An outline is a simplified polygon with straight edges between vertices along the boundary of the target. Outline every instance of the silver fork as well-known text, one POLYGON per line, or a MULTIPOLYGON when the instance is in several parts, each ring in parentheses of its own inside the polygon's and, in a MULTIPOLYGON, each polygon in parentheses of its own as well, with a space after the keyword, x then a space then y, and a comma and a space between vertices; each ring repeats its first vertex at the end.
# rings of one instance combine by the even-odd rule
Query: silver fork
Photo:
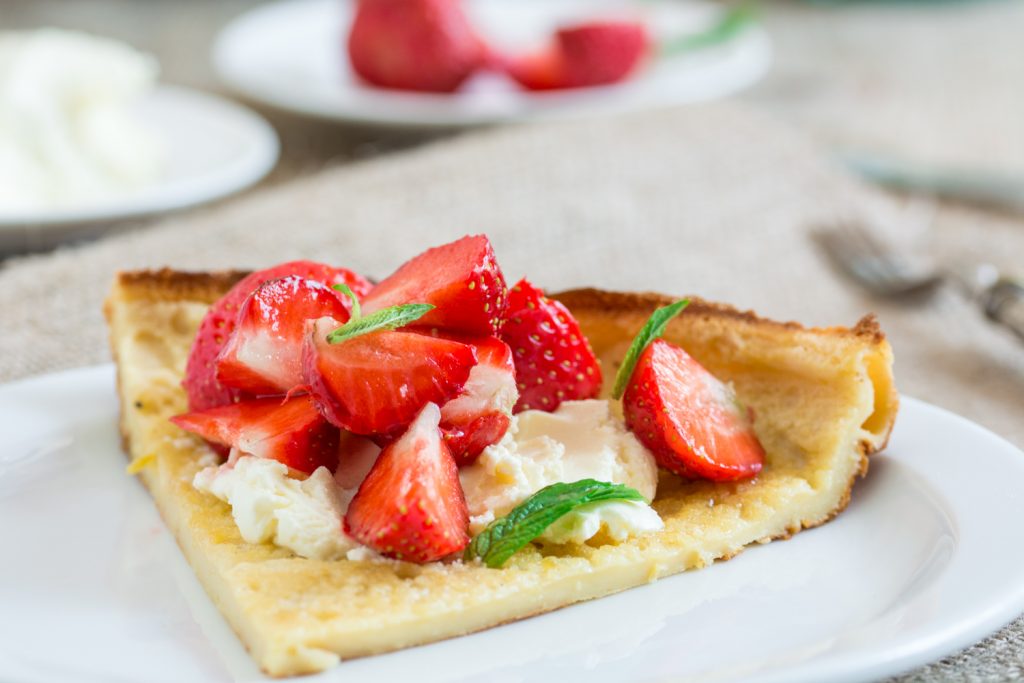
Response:
POLYGON ((812 230, 812 237, 834 265, 846 275, 873 294, 888 298, 919 301, 929 298, 945 283, 953 284, 970 299, 978 303, 988 319, 1007 328, 1024 342, 1024 284, 1000 276, 997 269, 990 264, 958 264, 941 267, 896 250, 882 243, 863 225, 848 220, 812 230))

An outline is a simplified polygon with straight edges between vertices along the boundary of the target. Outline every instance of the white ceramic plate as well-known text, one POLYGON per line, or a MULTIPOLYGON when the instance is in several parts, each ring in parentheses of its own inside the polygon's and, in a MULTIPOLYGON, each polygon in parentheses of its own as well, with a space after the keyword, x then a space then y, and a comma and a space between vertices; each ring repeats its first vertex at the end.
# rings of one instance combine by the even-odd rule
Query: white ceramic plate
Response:
POLYGON ((77 225, 104 223, 192 206, 231 194, 255 183, 272 169, 278 157, 279 147, 276 133, 266 121, 250 110, 225 99, 181 87, 159 86, 138 104, 137 117, 162 140, 166 153, 165 167, 161 176, 151 185, 136 192, 92 204, 26 212, 0 212, 0 248, 18 248, 18 243, 53 240, 57 236, 69 236, 77 225))
MULTIPOLYGON (((408 126, 461 126, 506 121, 611 113, 714 99, 737 91, 756 81, 765 72, 771 60, 770 42, 761 28, 754 27, 719 46, 659 61, 625 83, 608 87, 540 94, 525 92, 503 77, 488 74, 470 81, 455 95, 400 93, 363 86, 350 69, 344 46, 352 15, 353 0, 285 0, 250 11, 229 24, 217 38, 213 53, 214 66, 227 85, 255 100, 297 113, 341 121, 408 126)), ((641 3, 626 0, 469 0, 466 6, 476 26, 498 48, 523 49, 546 37, 555 26, 570 19, 628 12, 645 17, 656 36, 695 32, 710 25, 721 11, 720 6, 699 0, 680 2, 653 0, 641 3)))
MULTIPOLYGON (((832 522, 787 541, 751 548, 729 562, 474 635, 386 655, 351 661, 309 681, 379 680, 454 681, 578 680, 585 669, 588 681, 859 681, 877 678, 932 660, 982 638, 1024 610, 1024 495, 1024 452, 964 419, 914 399, 905 399, 889 450, 874 459, 869 476, 857 486, 849 509, 832 522)), ((21 683, 77 681, 194 682, 258 680, 261 676, 201 588, 142 486, 126 474, 117 431, 113 368, 102 366, 36 378, 0 387, 0 539, 0 680, 21 683)))

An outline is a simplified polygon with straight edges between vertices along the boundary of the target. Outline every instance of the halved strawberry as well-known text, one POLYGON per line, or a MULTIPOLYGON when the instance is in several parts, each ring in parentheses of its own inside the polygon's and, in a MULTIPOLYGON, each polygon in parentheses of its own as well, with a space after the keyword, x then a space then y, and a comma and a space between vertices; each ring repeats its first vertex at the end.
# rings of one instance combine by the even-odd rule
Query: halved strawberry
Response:
POLYGON ((456 339, 474 346, 478 363, 472 369, 462 393, 441 406, 441 427, 444 438, 456 462, 461 466, 472 463, 483 449, 501 439, 511 423, 510 417, 518 396, 512 352, 506 343, 495 337, 480 338, 462 338, 456 339))
POLYGON ((327 343, 327 334, 341 325, 331 317, 309 322, 304 348, 303 360, 306 380, 323 413, 330 422, 349 431, 365 435, 389 435, 403 430, 427 402, 444 403, 461 392, 476 361, 474 349, 466 344, 409 331, 382 331, 370 333, 336 344, 327 343))
POLYGON ((682 349, 662 339, 656 339, 641 353, 623 396, 625 422, 638 438, 654 455, 661 466, 686 478, 703 478, 720 481, 753 477, 762 469, 765 454, 751 427, 747 412, 739 404, 732 388, 719 380, 682 349))
POLYGON ((328 316, 343 322, 348 320, 349 313, 334 291, 324 284, 296 276, 287 277, 263 283, 242 303, 234 331, 216 359, 216 377, 224 385, 256 394, 286 393, 303 383, 302 351, 307 320, 328 316))
POLYGON ((382 451, 348 507, 345 522, 346 533, 387 557, 421 563, 438 560, 463 549, 468 543, 468 512, 456 465, 441 436, 439 429, 440 411, 434 403, 428 403, 401 437, 382 451))
POLYGON ((237 283, 219 300, 212 305, 201 322, 187 360, 183 385, 188 397, 189 410, 196 411, 231 403, 247 396, 245 392, 225 386, 216 377, 216 359, 235 327, 240 307, 247 297, 263 282, 291 275, 296 275, 328 285, 345 283, 359 296, 365 295, 371 287, 368 281, 352 271, 309 261, 294 261, 281 264, 271 268, 251 273, 237 283))
POLYGON ((284 399, 277 397, 247 400, 206 410, 187 413, 170 418, 174 424, 213 443, 237 449, 243 453, 276 460, 295 470, 311 473, 321 465, 333 470, 337 467, 339 435, 338 429, 327 422, 319 412, 312 398, 306 394, 284 399))
POLYGON ((620 81, 630 75, 651 49, 651 41, 646 26, 641 22, 605 20, 589 22, 560 29, 550 44, 540 51, 507 61, 506 68, 509 74, 524 87, 531 90, 545 90, 573 88, 608 84, 620 81))
POLYGON ((582 333, 578 323, 564 305, 543 295, 543 291, 523 279, 510 290, 507 320, 499 336, 512 348, 519 394, 515 412, 531 409, 554 411, 562 401, 586 399, 596 397, 602 385, 601 368, 586 338, 582 333))
POLYGON ((430 249, 403 264, 397 271, 374 287, 362 302, 363 310, 369 313, 391 306, 409 303, 427 303, 437 307, 418 320, 417 325, 476 335, 494 335, 503 321, 507 300, 507 290, 505 281, 488 238, 482 235, 464 237, 451 243, 430 249))

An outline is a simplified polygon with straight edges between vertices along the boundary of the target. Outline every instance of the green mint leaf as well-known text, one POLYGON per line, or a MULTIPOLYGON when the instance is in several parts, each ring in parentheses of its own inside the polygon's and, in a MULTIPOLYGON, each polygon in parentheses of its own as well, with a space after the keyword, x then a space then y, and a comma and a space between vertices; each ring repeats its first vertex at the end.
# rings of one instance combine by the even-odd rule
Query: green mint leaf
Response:
POLYGON ((393 330, 412 323, 434 308, 432 304, 405 304, 386 308, 363 317, 352 319, 326 336, 329 344, 337 344, 370 333, 382 330, 393 330))
POLYGON ((704 48, 727 42, 756 21, 756 14, 751 3, 744 3, 730 8, 709 28, 699 32, 682 35, 663 42, 658 48, 661 56, 668 56, 704 48))
POLYGON ((652 341, 662 335, 669 321, 681 312, 689 303, 689 299, 684 299, 660 308, 654 311, 647 322, 634 339, 629 348, 617 373, 612 394, 614 399, 620 399, 624 392, 641 354, 652 341))
POLYGON ((624 485, 586 479, 571 483, 558 483, 550 485, 538 491, 507 514, 491 523, 471 541, 464 553, 464 559, 469 560, 478 557, 489 567, 496 568, 501 566, 514 554, 542 533, 557 520, 578 507, 594 502, 610 500, 640 501, 647 502, 639 492, 624 485))
POLYGON ((344 283, 339 283, 332 286, 332 288, 343 293, 350 299, 352 304, 350 320, 356 320, 361 318, 361 308, 357 297, 348 285, 344 283))

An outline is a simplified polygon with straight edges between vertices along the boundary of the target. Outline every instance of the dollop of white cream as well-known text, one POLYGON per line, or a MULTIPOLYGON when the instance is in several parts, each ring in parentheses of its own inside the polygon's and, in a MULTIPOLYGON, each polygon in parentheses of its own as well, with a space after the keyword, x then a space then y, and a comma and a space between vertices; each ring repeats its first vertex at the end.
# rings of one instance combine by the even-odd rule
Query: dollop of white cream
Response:
MULTIPOLYGON (((573 482, 588 478, 630 486, 652 501, 656 493, 658 469, 653 456, 626 427, 610 401, 602 400, 564 401, 555 412, 525 411, 515 416, 509 430, 500 442, 485 449, 475 463, 461 470, 460 475, 471 519, 471 532, 475 534, 496 518, 503 515, 541 488, 557 482, 573 482)), ((643 503, 627 504, 620 501, 608 501, 585 506, 565 516, 543 534, 542 538, 554 543, 587 541, 603 528, 617 541, 632 535, 662 528, 661 520, 653 509, 643 503)))
POLYGON ((596 535, 603 528, 608 537, 616 542, 621 542, 634 535, 664 529, 664 524, 659 515, 648 505, 639 501, 601 501, 580 507, 572 513, 565 515, 546 529, 541 538, 554 544, 583 543, 596 535))
POLYGON ((33 31, 0 33, 0 208, 22 210, 64 205, 92 203, 105 197, 139 189, 159 176, 164 156, 162 142, 132 113, 135 102, 153 87, 158 72, 157 61, 119 42, 55 28, 33 31))
POLYGON ((209 467, 198 472, 193 479, 193 487, 215 496, 231 505, 233 518, 244 540, 250 543, 272 542, 303 557, 326 560, 340 558, 359 545, 344 533, 342 523, 347 501, 332 472, 321 466, 304 481, 290 477, 286 466, 274 460, 244 455, 219 467, 209 467))

